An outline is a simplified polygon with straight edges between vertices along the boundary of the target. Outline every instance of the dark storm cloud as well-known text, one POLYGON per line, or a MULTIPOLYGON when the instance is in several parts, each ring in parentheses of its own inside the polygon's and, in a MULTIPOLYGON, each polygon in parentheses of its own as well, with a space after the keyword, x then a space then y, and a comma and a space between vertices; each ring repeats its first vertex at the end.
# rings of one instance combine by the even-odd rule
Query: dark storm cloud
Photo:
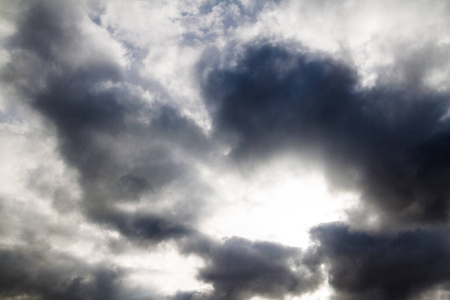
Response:
POLYGON ((61 47, 68 51, 72 45, 76 45, 76 38, 80 37, 78 29, 77 19, 79 16, 79 9, 69 1, 66 8, 54 1, 33 1, 34 3, 29 6, 28 10, 22 17, 18 29, 20 33, 13 38, 13 43, 23 49, 27 49, 48 60, 59 58, 65 53, 61 53, 61 47))
POLYGON ((449 230, 433 231, 419 230, 402 232, 394 236, 385 236, 372 234, 365 232, 351 231, 348 227, 338 224, 318 226, 311 231, 313 238, 320 243, 316 254, 320 261, 329 265, 329 283, 339 292, 339 299, 411 299, 422 292, 439 284, 448 283, 450 279, 450 234, 449 230))
MULTIPOLYGON (((196 211, 183 209, 183 203, 178 203, 179 218, 175 210, 168 221, 164 213, 155 214, 142 211, 137 215, 124 212, 114 206, 120 201, 138 201, 145 196, 152 201, 158 201, 157 191, 178 180, 182 186, 184 177, 189 176, 191 185, 196 184, 199 191, 201 184, 195 180, 195 171, 185 160, 199 158, 208 147, 208 143, 200 128, 192 121, 184 117, 174 108, 161 103, 150 105, 123 84, 126 74, 120 63, 111 59, 96 47, 96 43, 83 27, 80 8, 69 2, 63 4, 57 1, 35 1, 30 4, 19 21, 16 33, 10 43, 14 50, 13 59, 3 71, 3 79, 17 88, 29 101, 30 106, 43 115, 55 128, 59 144, 59 149, 66 162, 78 171, 80 183, 84 193, 83 210, 92 220, 113 226, 123 234, 135 238, 162 240, 181 236, 190 231, 177 222, 188 222, 195 217, 196 211), (30 74, 42 74, 30 79, 27 85, 19 83, 30 74), (31 62, 24 66, 21 61, 31 62)), ((201 194, 185 195, 184 204, 192 207, 191 202, 201 206, 201 194)))
MULTIPOLYGON (((380 85, 370 89, 359 88, 356 71, 341 63, 317 54, 300 53, 287 47, 265 44, 248 46, 245 52, 232 67, 216 67, 208 61, 199 64, 203 76, 203 91, 214 117, 216 134, 227 136, 234 144, 232 155, 240 161, 256 160, 282 149, 293 150, 323 162, 331 183, 362 189, 363 197, 368 205, 380 208, 387 219, 397 222, 437 222, 447 220, 449 211, 450 149, 450 123, 445 117, 448 109, 448 96, 418 87, 380 85)), ((210 60, 214 55, 204 56, 210 60)))
POLYGON ((145 242, 150 241, 158 242, 167 239, 184 237, 195 233, 195 231, 188 227, 177 223, 177 220, 171 220, 166 216, 162 216, 140 213, 133 213, 135 214, 120 212, 106 211, 98 212, 98 210, 94 216, 97 221, 102 221, 105 223, 113 225, 121 234, 137 241, 145 242))
MULTIPOLYGON (((97 43, 84 27, 80 9, 73 2, 45 1, 33 1, 23 8, 23 16, 18 20, 17 31, 10 41, 11 61, 2 71, 3 82, 15 87, 18 94, 54 128, 58 143, 58 149, 65 162, 77 171, 79 184, 82 190, 80 211, 85 215, 86 219, 113 229, 137 245, 145 245, 189 236, 195 231, 191 228, 203 204, 202 193, 208 189, 196 177, 195 170, 189 161, 206 158, 204 152, 210 146, 201 129, 191 120, 183 116, 174 108, 159 102, 151 104, 142 99, 126 82, 127 71, 107 53, 97 47, 97 43), (164 210, 150 211, 152 205, 158 205, 170 192, 183 194, 180 200, 169 199, 171 204, 164 210), (140 201, 150 204, 136 212, 125 210, 119 206, 134 204, 140 201)), ((121 284, 122 274, 113 268, 89 265, 81 261, 47 251, 36 251, 34 244, 31 251, 16 249, 0 253, 1 296, 36 296, 41 299, 133 299, 140 291, 135 288, 131 291, 121 284)), ((68 211, 60 208, 60 199, 56 197, 53 204, 61 212, 68 211)), ((154 295, 148 291, 143 291, 147 298, 154 295)), ((30 238, 25 237, 25 242, 30 244, 30 238)), ((71 237, 65 236, 69 243, 71 237)))
POLYGON ((144 178, 127 174, 119 178, 116 185, 119 192, 123 198, 135 199, 139 199, 139 196, 146 191, 153 190, 149 182, 144 178))
POLYGON ((0 271, 0 297, 19 297, 23 299, 71 299, 121 299, 123 287, 121 283, 123 272, 118 269, 104 265, 88 265, 72 257, 62 254, 53 252, 48 249, 40 249, 15 248, 0 250, 0 263, 2 267, 0 271))
MULTIPOLYGON (((311 261, 304 260, 304 254, 297 248, 284 246, 280 244, 268 242, 253 242, 245 239, 234 237, 218 242, 197 236, 188 240, 183 246, 183 252, 200 256, 206 263, 204 267, 200 269, 198 276, 200 280, 211 283, 214 289, 207 299, 227 299, 231 300, 248 299, 256 295, 272 298, 281 298, 287 294, 298 295, 312 291, 321 283, 322 277, 317 265, 311 261)), ((188 297, 189 293, 185 293, 183 297, 188 297)))
MULTIPOLYGON (((246 299, 256 296, 280 299, 289 294, 299 295, 313 291, 323 282, 322 262, 329 267, 331 284, 343 299, 405 299, 449 280, 448 232, 441 231, 418 231, 402 233, 395 237, 377 236, 361 232, 352 232, 340 225, 319 226, 312 231, 312 236, 319 244, 307 251, 270 242, 255 242, 237 237, 216 241, 196 231, 196 222, 210 188, 200 180, 195 167, 196 162, 209 163, 213 143, 194 122, 160 99, 150 103, 133 90, 134 80, 144 83, 136 73, 125 68, 85 27, 88 21, 74 1, 33 1, 25 4, 14 35, 8 42, 11 61, 1 72, 3 82, 15 87, 18 94, 53 127, 64 163, 76 170, 82 193, 81 207, 72 206, 69 210, 79 208, 86 219, 116 230, 121 236, 111 242, 109 253, 125 249, 121 242, 122 235, 130 245, 154 243, 175 239, 182 254, 199 256, 205 262, 198 272, 198 279, 213 286, 211 292, 179 292, 173 299, 246 299)), ((234 147, 232 154, 237 161, 257 160, 286 149, 297 151, 322 163, 333 184, 361 188, 368 207, 374 206, 386 215, 386 220, 405 223, 446 221, 448 217, 450 136, 446 97, 409 83, 395 88, 385 85, 366 90, 360 89, 355 71, 343 64, 322 56, 295 52, 285 46, 250 46, 234 67, 221 68, 201 63, 206 76, 202 88, 214 122, 216 137, 230 138, 234 147)), ((29 247, 0 250, 0 297, 36 297, 44 299, 134 299, 122 282, 127 272, 102 264, 91 265, 78 259, 36 246, 31 224, 29 236, 21 237, 29 247)), ((218 31, 208 24, 204 35, 217 35, 257 18, 264 4, 247 8, 235 1, 209 1, 201 9, 201 14, 212 15, 217 12, 218 31)), ((68 211, 60 206, 68 195, 55 192, 54 205, 62 215, 68 211)), ((70 241, 71 230, 67 230, 66 239, 70 241)), ((163 98, 171 93, 158 91, 163 98)))
POLYGON ((167 300, 205 300, 209 299, 210 296, 204 293, 192 291, 193 292, 181 292, 175 293, 177 294, 173 296, 168 298, 167 300))

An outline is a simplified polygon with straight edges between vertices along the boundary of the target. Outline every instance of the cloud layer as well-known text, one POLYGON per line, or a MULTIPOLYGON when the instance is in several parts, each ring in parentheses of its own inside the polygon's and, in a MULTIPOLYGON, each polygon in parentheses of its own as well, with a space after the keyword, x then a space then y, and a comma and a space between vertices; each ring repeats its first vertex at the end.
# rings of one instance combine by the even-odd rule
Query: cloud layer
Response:
POLYGON ((400 16, 407 15, 417 32, 405 31, 401 38, 393 32, 394 18, 380 19, 387 12, 374 1, 360 2, 254 1, 130 1, 35 1, 5 1, 1 30, 0 77, 2 87, 0 113, 1 180, 5 183, 0 195, 0 298, 5 299, 356 299, 443 299, 450 294, 449 220, 450 140, 448 77, 448 7, 444 1, 436 1, 420 25, 418 16, 426 2, 414 1, 409 7, 398 0, 388 6, 400 16), (289 203, 276 197, 290 197, 308 212, 308 203, 338 203, 348 194, 353 196, 332 217, 335 222, 320 225, 320 217, 313 228, 290 225, 291 241, 309 231, 311 240, 301 248, 281 241, 283 233, 277 232, 284 213, 267 212, 261 219, 244 219, 266 203, 289 203), (325 199, 315 199, 317 186, 302 196, 280 191, 277 180, 267 180, 281 173, 294 174, 293 182, 301 186, 306 177, 319 174, 328 190, 325 199), (244 235, 251 222, 261 222, 275 229, 258 240, 244 235), (239 207, 239 216, 234 216, 230 207, 239 207), (263 193, 273 188, 270 198, 263 193))
POLYGON ((206 97, 214 108, 217 131, 225 131, 236 143, 233 155, 245 159, 260 155, 267 155, 286 147, 318 157, 323 160, 331 181, 361 188, 364 199, 384 210, 383 215, 392 216, 396 221, 415 222, 433 222, 446 221, 448 217, 448 190, 445 183, 449 174, 449 167, 447 155, 449 125, 446 117, 448 109, 448 95, 409 86, 379 86, 369 89, 359 87, 355 71, 349 67, 329 59, 301 53, 292 53, 281 46, 261 45, 249 47, 234 67, 208 71, 204 86, 206 97))

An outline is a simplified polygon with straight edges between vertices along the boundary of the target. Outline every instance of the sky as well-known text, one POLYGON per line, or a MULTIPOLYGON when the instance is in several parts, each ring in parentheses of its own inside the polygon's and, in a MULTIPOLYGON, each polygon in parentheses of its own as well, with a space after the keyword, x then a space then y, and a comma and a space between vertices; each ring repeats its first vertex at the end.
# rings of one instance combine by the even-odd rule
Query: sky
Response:
POLYGON ((0 0, 0 295, 0 299, 185 300, 357 300, 441 300, 450 298, 450 2, 443 0, 335 0, 0 0))

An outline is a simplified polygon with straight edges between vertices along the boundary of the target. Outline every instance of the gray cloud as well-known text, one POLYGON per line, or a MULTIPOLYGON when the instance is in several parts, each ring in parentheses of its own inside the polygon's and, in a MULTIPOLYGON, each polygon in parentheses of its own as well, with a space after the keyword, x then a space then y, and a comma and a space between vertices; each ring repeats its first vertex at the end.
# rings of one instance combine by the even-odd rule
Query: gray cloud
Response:
MULTIPOLYGON (((304 254, 300 249, 286 246, 276 243, 259 241, 253 242, 246 239, 235 237, 229 238, 219 242, 197 235, 182 244, 183 253, 199 255, 207 263, 199 271, 198 276, 201 280, 212 284, 214 289, 211 293, 203 296, 209 299, 248 299, 254 296, 260 296, 272 298, 280 298, 287 294, 298 295, 315 290, 322 281, 322 275, 314 261, 305 259, 304 254)), ((197 294, 185 293, 184 297, 190 299, 197 294)))
POLYGON ((258 43, 248 46, 234 67, 206 69, 206 78, 203 84, 204 93, 214 115, 217 135, 225 135, 234 143, 233 156, 242 162, 273 154, 282 149, 290 149, 324 162, 331 183, 362 189, 363 197, 370 205, 383 210, 384 217, 398 222, 415 223, 442 222, 448 219, 449 189, 445 186, 449 175, 448 139, 449 123, 445 117, 448 109, 448 95, 409 86, 377 86, 370 89, 361 89, 358 84, 356 72, 348 66, 319 54, 297 53, 285 47, 258 43))
MULTIPOLYGON (((150 103, 125 83, 127 70, 108 53, 103 53, 84 25, 80 7, 71 2, 36 1, 28 4, 18 22, 17 31, 10 40, 12 59, 2 70, 2 82, 15 87, 18 94, 36 112, 43 116, 45 124, 55 131, 59 151, 65 163, 76 171, 78 183, 81 188, 81 206, 72 208, 80 211, 85 219, 111 229, 138 245, 146 246, 191 235, 200 211, 204 205, 202 193, 208 190, 202 182, 198 181, 193 161, 206 159, 205 151, 211 146, 200 128, 191 120, 181 115, 177 109, 161 102, 150 103), (172 193, 181 193, 182 197, 171 199, 171 205, 165 206, 166 197, 172 193), (120 205, 141 204, 141 209, 130 211, 120 205)), ((92 266, 73 258, 53 256, 49 251, 34 252, 33 240, 35 228, 29 228, 29 234, 21 237, 33 249, 30 253, 19 248, 3 253, 4 261, 2 295, 36 297, 46 299, 131 299, 140 294, 147 299, 154 296, 151 291, 141 291, 137 288, 128 290, 121 282, 123 276, 112 268, 92 266)), ((64 196, 51 199, 56 210, 60 212, 64 196)), ((70 236, 61 236, 69 240, 70 236)))
POLYGON ((348 227, 341 224, 320 225, 312 230, 312 236, 320 245, 316 253, 316 258, 329 265, 329 282, 339 293, 339 299, 412 299, 424 291, 443 283, 448 283, 450 279, 450 256, 448 250, 450 243, 450 234, 448 230, 420 230, 401 232, 395 235, 386 235, 357 231, 351 231, 348 227))
MULTIPOLYGON (((122 234, 160 240, 178 235, 182 233, 184 225, 168 225, 178 220, 166 222, 163 215, 158 216, 153 213, 136 217, 114 208, 115 202, 122 200, 140 200, 144 194, 151 195, 171 183, 195 172, 190 165, 184 162, 184 157, 175 157, 182 154, 196 158, 208 147, 208 141, 200 129, 190 120, 180 115, 175 108, 162 104, 151 105, 122 87, 106 88, 108 84, 117 84, 124 79, 125 72, 120 65, 112 61, 104 59, 87 45, 81 46, 77 43, 78 38, 84 38, 80 21, 72 11, 73 7, 51 2, 37 2, 32 4, 19 24, 17 34, 11 39, 18 53, 14 60, 5 69, 4 78, 13 83, 24 72, 35 72, 28 70, 18 70, 15 65, 21 58, 30 56, 47 70, 44 86, 36 90, 22 90, 30 100, 30 105, 43 115, 55 127, 59 142, 60 151, 67 162, 79 172, 81 185, 84 191, 84 207, 89 217, 116 227, 122 234), (88 65, 71 65, 70 58, 85 48, 95 52, 87 54, 88 65), (177 228, 166 230, 162 228, 177 228)), ((186 201, 198 201, 190 199, 186 201)))
MULTIPOLYGON (((322 53, 315 53, 290 42, 275 43, 269 38, 244 43, 245 35, 252 36, 250 23, 257 27, 261 13, 267 18, 270 7, 283 8, 284 2, 206 1, 196 6, 164 4, 167 29, 162 25, 157 37, 145 34, 147 27, 134 35, 114 21, 114 9, 99 2, 87 4, 106 9, 89 15, 78 2, 47 1, 20 2, 10 39, 2 42, 6 54, 0 73, 2 84, 38 116, 56 143, 63 167, 75 172, 59 184, 52 182, 54 175, 43 177, 45 161, 25 170, 26 186, 48 201, 36 201, 36 208, 23 209, 19 197, 2 193, 2 225, 15 233, 0 241, 0 297, 22 297, 26 299, 248 299, 259 296, 277 299, 316 291, 327 277, 338 299, 416 299, 437 288, 446 290, 450 279, 448 219, 449 215, 450 145, 448 95, 427 85, 428 76, 447 58, 444 45, 437 47, 432 39, 423 49, 409 51, 394 67, 379 71, 383 76, 371 88, 362 88, 357 68, 322 53), (311 231, 314 246, 302 249, 267 241, 254 241, 238 237, 219 239, 208 237, 198 230, 200 222, 209 217, 208 209, 221 209, 214 185, 221 171, 235 172, 234 167, 248 164, 261 165, 269 158, 283 156, 286 152, 293 152, 322 170, 332 187, 361 191, 363 204, 348 213, 351 226, 375 214, 382 225, 390 224, 392 232, 351 231, 347 226, 337 224, 319 225, 311 231), (92 263, 70 256, 78 247, 66 247, 66 254, 46 245, 67 243, 83 235, 89 230, 91 246, 129 263, 126 252, 140 246, 151 251, 174 245, 186 259, 199 258, 204 264, 198 268, 196 279, 212 286, 211 290, 181 290, 174 295, 161 295, 124 283, 130 274, 141 275, 138 270, 115 267, 108 261, 92 263), (195 99, 183 108, 176 105, 201 93, 212 120, 212 132, 194 122, 204 111, 189 114, 195 99), (148 62, 156 63, 165 50, 178 57, 167 56, 147 78, 140 68, 148 62), (198 63, 198 73, 190 69, 200 51, 215 43, 225 45, 219 50, 207 49, 198 63), (146 49, 151 40, 166 41, 171 49, 146 49), (169 66, 180 62, 185 54, 192 60, 181 66, 169 66), (75 222, 86 222, 93 228, 75 228, 75 222), (415 229, 427 224, 427 229, 401 231, 404 225, 415 229), (230 156, 223 155, 223 145, 232 147, 230 156), (183 88, 179 84, 192 75, 197 75, 183 88), (179 70, 181 80, 170 80, 179 70), (248 27, 248 32, 239 32, 239 26, 248 27), (167 74, 159 68, 171 67, 167 74), (176 96, 182 99, 165 99, 176 96)), ((14 118, 2 110, 1 121, 14 118)), ((324 9, 324 1, 315 10, 324 9)))
POLYGON ((2 269, 0 272, 0 297, 23 297, 23 299, 61 299, 122 299, 123 295, 119 294, 122 288, 121 279, 124 276, 123 271, 107 265, 88 265, 83 262, 69 256, 58 253, 53 253, 47 249, 23 249, 18 248, 7 250, 4 249, 0 250, 0 261, 2 265, 2 269))

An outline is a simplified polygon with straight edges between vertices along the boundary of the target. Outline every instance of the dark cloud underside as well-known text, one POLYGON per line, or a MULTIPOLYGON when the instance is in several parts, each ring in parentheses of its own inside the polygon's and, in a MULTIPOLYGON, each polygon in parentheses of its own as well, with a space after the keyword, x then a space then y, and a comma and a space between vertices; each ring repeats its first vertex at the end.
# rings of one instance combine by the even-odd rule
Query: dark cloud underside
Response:
MULTIPOLYGON (((190 28, 173 38, 190 49, 184 53, 181 48, 166 50, 194 61, 192 52, 205 50, 189 74, 198 76, 192 80, 211 119, 212 131, 205 129, 171 99, 164 99, 178 94, 163 87, 177 88, 177 84, 167 84, 163 69, 153 83, 146 82, 139 61, 128 64, 124 60, 153 59, 155 49, 133 48, 134 35, 126 41, 120 40, 101 10, 89 18, 83 6, 74 1, 20 1, 14 32, 4 45, 8 62, 0 70, 0 81, 50 128, 47 134, 55 137, 62 164, 76 173, 73 185, 80 188, 80 202, 70 200, 73 195, 56 184, 49 207, 39 204, 35 209, 45 211, 39 219, 18 229, 26 233, 0 245, 0 299, 110 299, 245 300, 257 296, 275 299, 314 293, 327 279, 337 299, 419 299, 424 293, 437 288, 447 290, 450 283, 450 236, 448 230, 450 195, 450 143, 449 94, 423 85, 427 62, 446 58, 441 48, 433 52, 433 45, 426 46, 436 57, 429 60, 421 56, 402 59, 396 71, 414 74, 388 74, 369 88, 362 88, 356 68, 323 53, 313 53, 293 43, 277 43, 262 39, 242 42, 247 33, 235 35, 236 40, 226 39, 222 54, 208 46, 220 35, 255 23, 271 9, 284 7, 284 1, 270 1, 251 4, 238 1, 204 1, 196 8, 181 6, 185 10, 168 18, 190 28), (266 241, 254 241, 236 236, 216 239, 201 232, 199 223, 209 218, 209 209, 222 209, 218 192, 230 186, 222 182, 222 170, 234 175, 240 164, 264 165, 268 158, 278 158, 289 152, 319 168, 333 188, 361 192, 362 205, 348 212, 348 224, 319 224, 311 230, 312 245, 303 249, 266 241), (128 249, 158 251, 170 246, 186 258, 197 257, 203 263, 196 271, 196 279, 212 288, 204 290, 184 290, 161 296, 125 280, 141 275, 139 267, 126 269, 108 262, 111 257, 128 262, 125 253, 128 249), (84 261, 82 251, 59 252, 45 235, 56 230, 69 244, 76 232, 92 230, 105 239, 104 262, 94 258, 84 261), (39 228, 52 208, 58 216, 52 222, 62 222, 73 210, 80 214, 76 222, 87 222, 93 228, 39 228), (350 230, 361 225, 356 221, 376 215, 381 226, 374 231, 350 230), (402 82, 389 83, 389 76, 405 78, 402 82), (222 154, 229 145, 232 149, 229 156, 222 154), (32 233, 42 229, 44 239, 32 233), (131 47, 119 55, 113 51, 131 47), (200 20, 207 21, 193 27, 200 20)), ((10 202, 0 206, 2 216, 17 223, 28 217, 28 211, 15 215, 21 204, 10 202)), ((263 221, 277 226, 275 216, 268 215, 263 221)), ((29 174, 37 187, 42 174, 29 174)), ((174 28, 149 28, 159 34, 174 28)), ((158 283, 148 282, 149 290, 158 283)), ((181 91, 190 97, 196 93, 181 91)))
POLYGON ((449 230, 431 231, 419 230, 399 233, 395 236, 379 236, 365 232, 351 231, 348 227, 338 224, 331 224, 317 227, 312 230, 312 237, 321 244, 316 253, 321 261, 329 264, 330 270, 328 274, 330 283, 340 294, 339 299, 410 299, 424 291, 439 284, 450 283, 450 254, 448 250, 450 245, 450 234, 449 230))
POLYGON ((0 262, 2 266, 2 270, 0 273, 0 296, 3 299, 12 299, 6 297, 21 297, 20 299, 69 299, 121 299, 125 296, 119 293, 122 289, 120 280, 123 272, 111 266, 91 266, 84 263, 69 256, 53 252, 49 249, 37 250, 11 249, 11 250, 0 250, 0 262))
MULTIPOLYGON (((191 121, 181 116, 175 108, 164 105, 157 105, 152 107, 143 100, 131 95, 124 87, 105 88, 105 85, 117 83, 123 80, 124 72, 118 64, 111 61, 104 60, 101 53, 97 53, 93 45, 79 45, 77 39, 86 39, 80 27, 80 20, 70 13, 71 6, 50 2, 38 2, 30 7, 13 40, 18 50, 17 60, 30 56, 50 70, 45 81, 45 88, 38 91, 24 91, 30 99, 30 104, 56 127, 61 152, 68 163, 76 168, 80 174, 80 182, 85 193, 84 200, 88 215, 95 220, 114 226, 123 234, 141 238, 161 240, 190 232, 182 225, 178 225, 176 220, 165 221, 165 216, 142 213, 138 216, 122 213, 113 207, 115 201, 126 200, 136 201, 145 193, 151 193, 158 189, 191 172, 188 165, 173 156, 176 149, 195 156, 206 149, 207 142, 200 129, 191 121), (70 57, 87 48, 88 65, 72 66, 70 57)), ((10 65, 7 77, 20 76, 14 65, 10 65)))
POLYGON ((362 190, 364 199, 372 205, 383 210, 383 214, 397 222, 442 222, 448 220, 449 204, 449 189, 447 183, 450 178, 449 133, 449 121, 445 118, 448 108, 448 96, 428 90, 404 86, 378 86, 371 89, 360 89, 355 71, 341 63, 325 57, 304 53, 296 53, 281 46, 265 45, 247 47, 243 56, 234 67, 207 69, 207 76, 203 84, 203 90, 214 115, 216 131, 219 135, 227 135, 235 144, 232 155, 242 161, 273 154, 282 149, 293 149, 304 155, 310 155, 324 161, 331 183, 356 186, 362 190))
POLYGON ((254 296, 261 296, 271 298, 280 298, 287 294, 298 295, 315 290, 322 281, 322 275, 315 264, 304 260, 304 254, 297 248, 287 247, 279 244, 267 242, 252 242, 245 239, 234 237, 219 243, 198 236, 183 244, 183 251, 200 256, 205 260, 206 264, 199 272, 198 276, 201 280, 212 284, 214 289, 213 293, 206 296, 210 299, 228 299, 233 300, 248 299, 254 296))

